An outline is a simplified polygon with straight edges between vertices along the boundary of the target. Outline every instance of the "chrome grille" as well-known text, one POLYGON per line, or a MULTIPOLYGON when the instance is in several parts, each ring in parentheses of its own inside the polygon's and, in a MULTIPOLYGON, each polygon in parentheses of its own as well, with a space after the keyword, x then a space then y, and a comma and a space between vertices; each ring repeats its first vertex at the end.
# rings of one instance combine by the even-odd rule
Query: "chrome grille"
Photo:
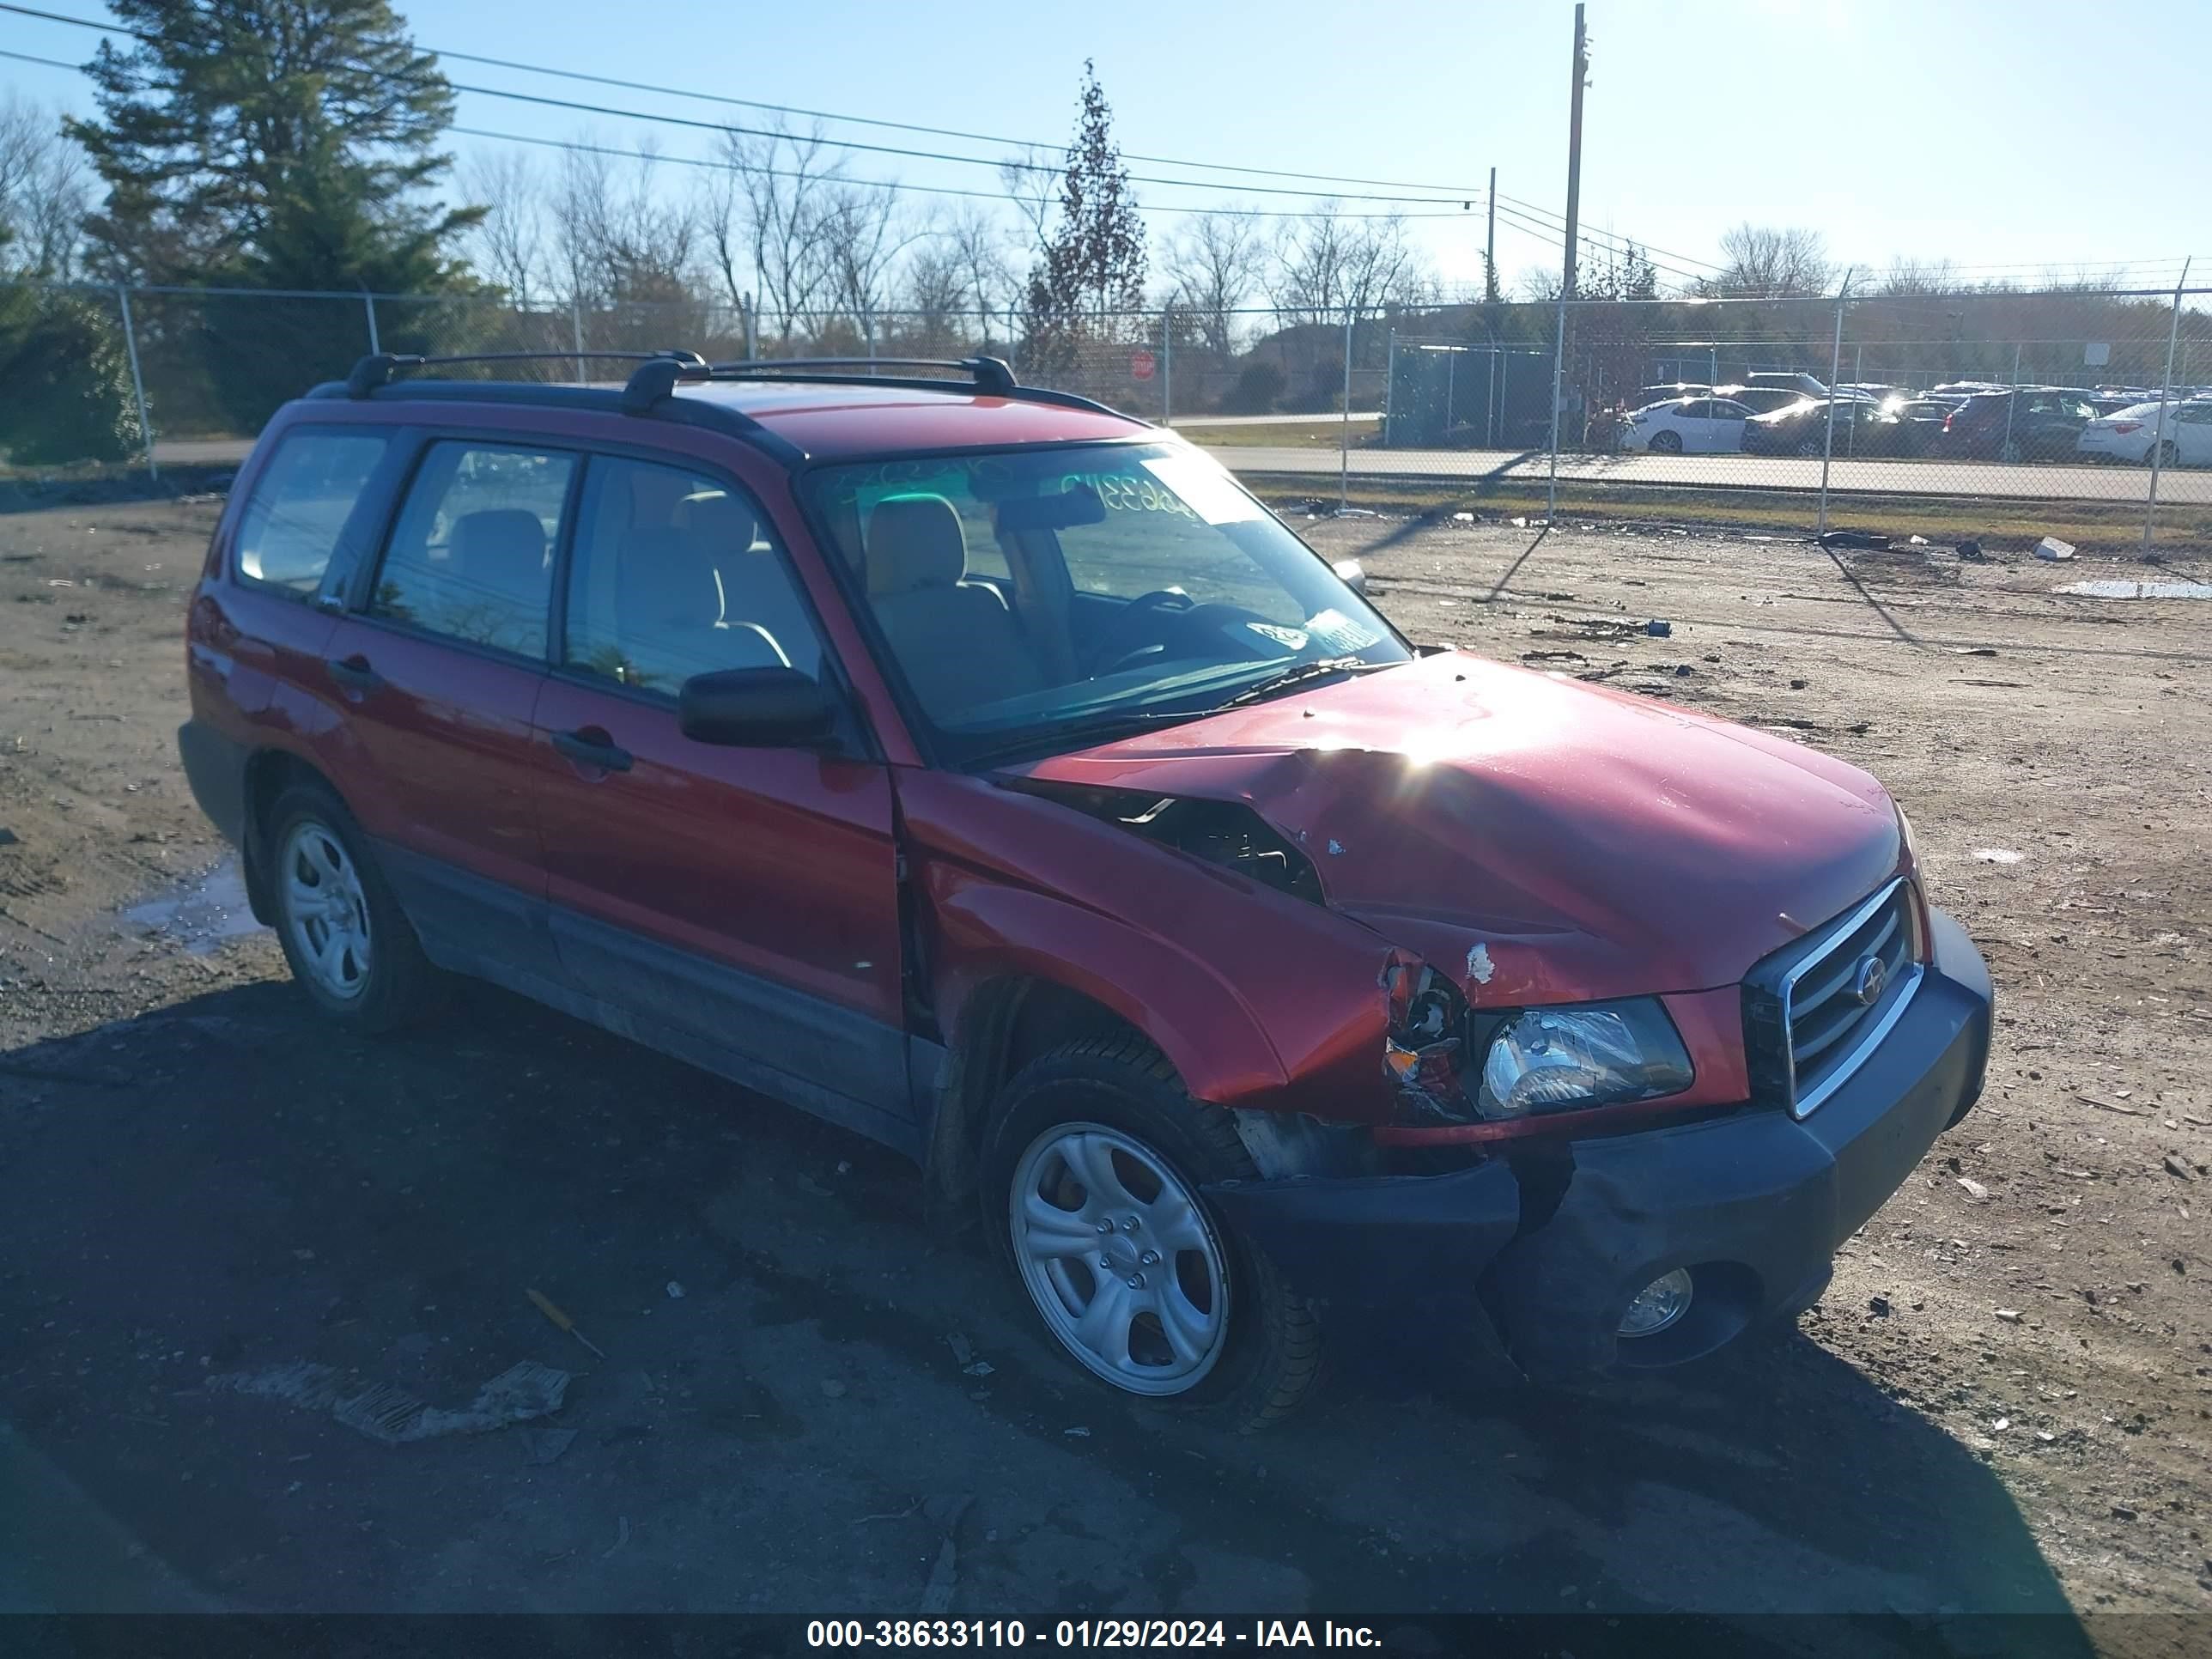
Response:
POLYGON ((1800 1118, 1819 1107, 1856 1069, 1903 1012, 1923 975, 1917 906, 1910 883, 1900 877, 1856 908, 1761 963, 1743 986, 1746 1036, 1755 1093, 1780 1098, 1800 1118))

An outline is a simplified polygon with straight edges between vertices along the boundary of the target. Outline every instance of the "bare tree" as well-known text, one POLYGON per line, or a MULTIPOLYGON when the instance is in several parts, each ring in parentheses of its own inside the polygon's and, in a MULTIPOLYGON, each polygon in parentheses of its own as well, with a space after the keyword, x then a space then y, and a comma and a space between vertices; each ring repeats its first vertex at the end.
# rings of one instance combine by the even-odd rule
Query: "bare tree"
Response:
POLYGON ((963 325, 969 310, 967 281, 957 247, 941 234, 916 246, 905 264, 899 285, 899 306, 909 323, 908 331, 915 345, 927 353, 957 354, 973 331, 963 325))
POLYGON ((1036 145, 1026 145, 1000 161, 1000 181, 1017 214, 1023 246, 1021 255, 1032 264, 1042 263, 1050 245, 1053 218, 1059 199, 1062 158, 1056 153, 1036 145))
POLYGON ((828 194, 823 207, 823 246, 826 258, 829 290, 836 304, 852 317, 865 339, 872 343, 878 337, 878 318, 885 305, 891 274, 901 255, 915 239, 899 222, 896 185, 841 186, 828 194))
POLYGON ((1876 294, 1891 296, 1922 296, 1952 293, 1962 287, 1948 258, 1917 259, 1900 257, 1894 259, 1875 286, 1876 294))
POLYGON ((1724 234, 1720 241, 1724 266, 1720 273, 1700 285, 1703 291, 1713 296, 1744 295, 1781 298, 1817 296, 1826 292, 1835 273, 1819 232, 1806 228, 1759 226, 1746 222, 1724 234))
POLYGON ((477 153, 462 168, 459 185, 465 199, 485 205, 486 214, 471 232, 471 262, 507 295, 510 304, 518 311, 527 311, 543 299, 547 276, 544 228, 544 191, 538 173, 526 155, 513 150, 487 150, 477 153))
POLYGON ((91 208, 90 170, 83 151, 62 133, 58 115, 10 90, 0 104, 0 271, 64 281, 76 274, 86 216, 91 208))
POLYGON ((1377 311, 1387 305, 1416 303, 1428 296, 1432 285, 1402 218, 1356 219, 1344 214, 1337 202, 1325 201, 1303 217, 1284 222, 1275 241, 1272 298, 1285 322, 1339 322, 1377 311))
POLYGON ((647 146, 627 161, 596 149, 572 149, 565 151, 550 210, 574 296, 592 302, 692 303, 699 228, 695 204, 657 188, 657 155, 647 146))
POLYGON ((842 180, 842 163, 826 159, 827 146, 819 125, 799 135, 779 126, 765 135, 724 131, 720 147, 723 173, 709 185, 707 198, 708 233, 714 263, 732 302, 742 306, 750 292, 787 343, 803 315, 821 296, 833 275, 830 256, 831 194, 842 180))
POLYGON ((1011 336, 1012 315, 1019 302, 1020 284, 1008 256, 1007 233, 1000 218, 969 203, 963 206, 944 233, 943 244, 959 273, 965 301, 980 315, 981 342, 987 349, 992 342, 991 320, 995 314, 1007 317, 1011 336))
POLYGON ((1170 286, 1170 301, 1194 317, 1204 348, 1225 357, 1232 353, 1234 314, 1258 288, 1266 254, 1257 221, 1250 215, 1226 210, 1191 215, 1168 246, 1164 263, 1170 286))

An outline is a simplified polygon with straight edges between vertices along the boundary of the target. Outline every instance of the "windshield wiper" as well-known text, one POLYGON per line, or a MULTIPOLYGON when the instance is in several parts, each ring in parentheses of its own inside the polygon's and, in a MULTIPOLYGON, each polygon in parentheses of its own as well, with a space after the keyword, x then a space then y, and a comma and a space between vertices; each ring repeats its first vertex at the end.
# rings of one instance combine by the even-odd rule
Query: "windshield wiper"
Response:
POLYGON ((1317 659, 1288 667, 1248 686, 1209 712, 1217 712, 1262 701, 1306 683, 1337 674, 1368 672, 1398 665, 1389 662, 1372 663, 1353 654, 1317 659))
POLYGON ((1159 726, 1188 723, 1215 711, 1200 709, 1138 711, 1049 728, 1032 729, 1019 736, 963 757, 960 764, 973 768, 1030 753, 1060 753, 1159 726))

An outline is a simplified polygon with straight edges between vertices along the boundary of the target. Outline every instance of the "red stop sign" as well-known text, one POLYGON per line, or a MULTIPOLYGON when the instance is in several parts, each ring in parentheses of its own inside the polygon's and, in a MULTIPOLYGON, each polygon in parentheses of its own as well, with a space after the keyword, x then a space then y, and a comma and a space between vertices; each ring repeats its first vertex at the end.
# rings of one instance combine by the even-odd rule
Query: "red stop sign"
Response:
POLYGON ((1133 380, 1140 381, 1151 380, 1156 373, 1156 361, 1154 354, 1151 350, 1139 349, 1132 352, 1129 363, 1130 373, 1133 380))

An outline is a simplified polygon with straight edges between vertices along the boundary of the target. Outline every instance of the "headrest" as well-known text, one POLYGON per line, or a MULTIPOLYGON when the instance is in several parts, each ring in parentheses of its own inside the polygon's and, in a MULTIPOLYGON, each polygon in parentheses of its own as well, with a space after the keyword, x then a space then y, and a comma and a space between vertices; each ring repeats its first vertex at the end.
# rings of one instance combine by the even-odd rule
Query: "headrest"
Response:
POLYGON ((931 494, 891 497, 878 504, 869 520, 866 533, 867 586, 872 596, 956 586, 967 573, 966 545, 959 517, 948 500, 931 494))
POLYGON ((625 627, 713 628, 722 619, 723 597, 717 569, 694 532, 660 527, 634 530, 624 540, 616 568, 616 601, 617 614, 625 627))
POLYGON ((733 495, 717 491, 699 493, 685 497, 678 508, 677 523, 703 544, 710 554, 716 556, 744 552, 752 546, 758 530, 752 513, 733 495))
POLYGON ((542 524, 535 514, 522 508, 492 508, 465 514, 453 522, 448 538, 448 553, 459 574, 473 581, 487 582, 510 588, 535 581, 544 567, 546 540, 542 524))

